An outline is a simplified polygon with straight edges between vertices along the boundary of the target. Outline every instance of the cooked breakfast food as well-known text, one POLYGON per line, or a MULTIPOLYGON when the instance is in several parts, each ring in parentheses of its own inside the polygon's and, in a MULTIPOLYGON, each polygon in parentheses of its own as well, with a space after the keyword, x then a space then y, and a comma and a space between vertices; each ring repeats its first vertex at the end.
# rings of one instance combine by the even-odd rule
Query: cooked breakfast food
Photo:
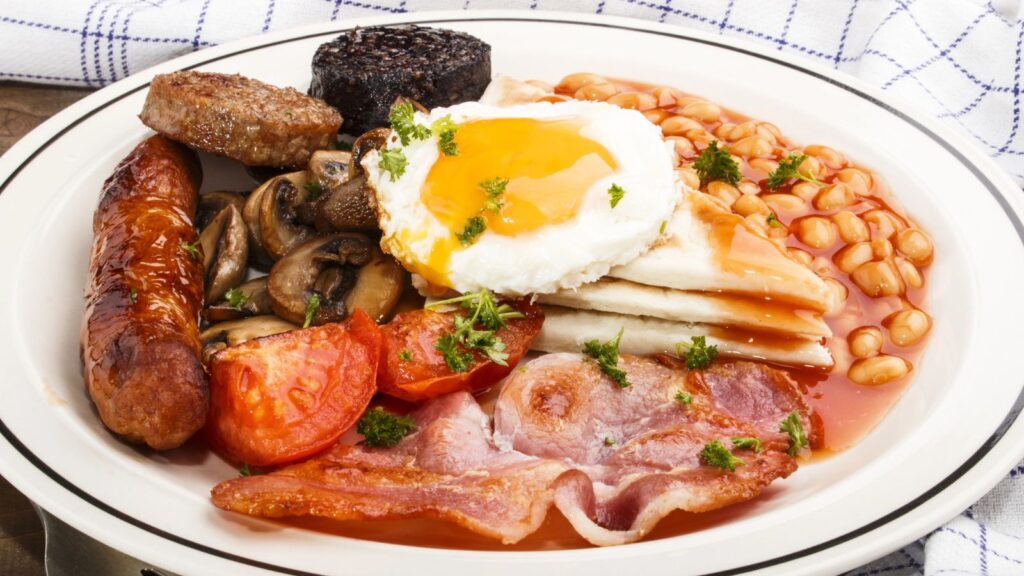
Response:
POLYGON ((345 118, 343 132, 358 135, 375 128, 388 126, 388 118, 392 104, 399 97, 410 98, 429 108, 445 106, 478 99, 491 80, 490 45, 468 34, 450 30, 405 25, 356 28, 320 46, 313 57, 310 95, 323 100, 342 111, 345 118))
MULTIPOLYGON (((310 92, 337 107, 354 139, 350 151, 335 149, 334 127, 322 142, 305 141, 297 171, 271 174, 249 194, 217 190, 200 195, 197 231, 191 224, 195 187, 183 148, 159 136, 149 140, 120 165, 97 212, 92 284, 83 335, 87 380, 104 420, 113 431, 160 448, 176 445, 202 424, 207 398, 198 396, 174 442, 115 423, 157 413, 174 391, 201 389, 208 373, 211 399, 205 437, 210 447, 243 473, 213 488, 215 506, 263 518, 316 516, 337 520, 436 518, 510 544, 536 533, 553 505, 583 539, 598 546, 635 542, 672 511, 704 512, 758 497, 768 485, 793 473, 816 452, 840 452, 869 432, 899 397, 925 344, 932 320, 924 305, 926 274, 936 252, 928 236, 898 205, 881 177, 826 146, 797 146, 775 127, 678 90, 586 73, 568 75, 555 85, 500 76, 490 81, 489 47, 466 34, 414 27, 354 30, 319 48, 310 92), (145 213, 137 232, 125 228, 126 217, 145 213)), ((295 157, 296 140, 284 137, 295 125, 277 118, 264 139, 242 129, 249 120, 234 111, 266 107, 268 119, 281 111, 277 88, 232 93, 226 114, 245 135, 223 130, 224 148, 254 146, 270 158, 295 157)), ((168 78, 158 78, 146 110, 159 110, 168 78)), ((193 95, 174 105, 211 112, 217 108, 193 95)), ((190 73, 198 90, 216 81, 190 73)), ((255 81, 224 76, 242 87, 255 81)), ((209 126, 205 120, 171 125, 209 126)))
POLYGON ((105 425, 128 441, 146 444, 155 449, 169 449, 180 445, 205 424, 209 398, 207 375, 199 359, 200 348, 198 318, 203 302, 203 264, 193 220, 202 173, 194 152, 163 137, 154 135, 137 146, 117 167, 105 184, 93 225, 94 234, 81 335, 81 349, 86 387, 105 425))
POLYGON ((313 151, 331 147, 343 119, 338 112, 317 99, 305 95, 291 88, 279 88, 243 76, 193 71, 180 71, 155 76, 150 85, 149 92, 140 117, 143 123, 159 133, 201 151, 228 157, 250 166, 305 167, 313 151))

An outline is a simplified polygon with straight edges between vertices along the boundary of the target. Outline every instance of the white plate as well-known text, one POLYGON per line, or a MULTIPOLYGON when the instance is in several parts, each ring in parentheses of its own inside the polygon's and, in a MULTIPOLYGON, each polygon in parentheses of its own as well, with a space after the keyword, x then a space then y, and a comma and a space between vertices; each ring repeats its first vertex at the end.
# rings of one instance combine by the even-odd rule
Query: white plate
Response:
MULTIPOLYGON (((113 439, 100 425, 83 390, 78 353, 78 329, 91 235, 91 217, 104 179, 120 159, 149 132, 137 119, 152 74, 185 68, 237 73, 303 89, 309 84, 309 61, 316 46, 357 22, 327 24, 245 40, 184 57, 129 78, 84 99, 25 137, 0 160, 0 360, 3 370, 0 410, 0 472, 31 498, 78 529, 132 555, 182 574, 319 573, 335 574, 404 573, 452 575, 485 569, 488 574, 657 574, 762 572, 787 575, 832 572, 852 568, 921 536, 982 496, 1024 455, 1024 422, 1018 420, 1024 385, 1018 362, 1022 350, 1024 235, 1021 191, 984 155, 932 119, 891 101, 878 91, 826 68, 785 60, 775 51, 682 29, 623 19, 558 14, 459 12, 360 20, 359 25, 412 22, 468 31, 493 45, 493 70, 518 77, 556 80, 568 72, 586 70, 680 87, 777 125, 799 143, 825 142, 884 175, 899 198, 935 239, 938 255, 929 277, 934 333, 910 389, 883 423, 857 446, 833 458, 805 466, 731 520, 687 535, 610 548, 536 552, 491 552, 409 547, 340 537, 223 513, 208 504, 209 487, 237 472, 200 450, 158 455, 138 451, 113 439)), ((223 165, 208 168, 206 190, 227 179, 223 165)))

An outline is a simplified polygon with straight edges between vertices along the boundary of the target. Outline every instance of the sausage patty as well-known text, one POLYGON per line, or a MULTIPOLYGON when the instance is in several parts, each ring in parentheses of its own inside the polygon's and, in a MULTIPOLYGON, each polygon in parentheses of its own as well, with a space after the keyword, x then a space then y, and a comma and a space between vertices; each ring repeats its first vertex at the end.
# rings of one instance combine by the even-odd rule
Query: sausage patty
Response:
POLYGON ((252 166, 305 167, 313 151, 331 147, 343 120, 338 112, 323 102, 290 88, 279 88, 243 76, 191 71, 180 71, 154 77, 140 117, 144 124, 166 136, 199 150, 231 158, 252 166))
POLYGON ((203 298, 203 256, 194 250, 197 234, 192 222, 196 207, 201 170, 194 152, 163 137, 154 135, 137 146, 118 166, 105 183, 103 194, 94 216, 94 234, 81 335, 82 354, 86 387, 105 425, 128 440, 162 450, 178 446, 204 425, 209 403, 207 377, 199 359, 200 346, 198 320, 203 298))

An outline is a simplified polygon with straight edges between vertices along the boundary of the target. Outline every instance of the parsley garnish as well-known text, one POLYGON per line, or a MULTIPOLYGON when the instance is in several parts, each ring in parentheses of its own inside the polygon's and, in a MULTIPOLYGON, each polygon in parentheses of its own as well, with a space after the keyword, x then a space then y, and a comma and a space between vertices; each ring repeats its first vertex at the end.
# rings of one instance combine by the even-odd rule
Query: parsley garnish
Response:
POLYGON ((620 330, 615 338, 603 344, 596 339, 587 341, 584 347, 584 353, 590 356, 596 360, 600 369, 617 383, 620 388, 624 388, 629 386, 626 373, 617 366, 619 357, 618 349, 621 338, 624 332, 624 328, 620 328, 620 330))
POLYGON ((802 173, 799 169, 800 165, 808 158, 805 154, 798 155, 794 153, 790 153, 786 158, 780 162, 776 170, 772 171, 768 176, 767 183, 768 188, 773 189, 779 188, 794 178, 820 186, 825 184, 819 181, 812 175, 802 173))
POLYGON ((433 122, 431 127, 438 137, 438 149, 445 155, 450 156, 454 156, 458 154, 458 147, 454 139, 458 126, 453 122, 450 114, 433 122))
POLYGON ((676 344, 676 351, 678 356, 685 357, 687 366, 690 370, 701 369, 706 369, 718 355, 717 345, 706 345, 706 336, 693 336, 689 344, 682 342, 676 344))
POLYGON ((605 437, 603 441, 604 445, 609 447, 614 445, 615 444, 615 440, 613 438, 609 437, 605 437))
POLYGON ((398 416, 390 413, 378 406, 364 413, 357 423, 356 429, 358 433, 364 436, 363 444, 372 447, 391 447, 397 445, 403 438, 416 429, 416 422, 410 416, 398 416))
POLYGON ((247 477, 252 475, 252 473, 248 464, 243 464, 241 468, 239 470, 239 475, 242 477, 247 477))
POLYGON ((414 107, 411 102, 405 102, 392 106, 389 115, 389 122, 392 129, 399 138, 403 146, 409 146, 411 139, 424 140, 431 135, 431 130, 425 126, 419 125, 415 123, 414 107))
POLYGON ((321 301, 319 294, 315 293, 307 299, 303 328, 307 328, 311 325, 315 315, 319 308, 321 301))
POLYGON ((132 304, 136 304, 137 300, 137 291, 135 288, 131 288, 129 292, 129 299, 131 303, 132 304))
POLYGON ((767 218, 767 225, 774 227, 783 227, 785 226, 778 218, 776 214, 772 211, 767 218))
POLYGON ((406 362, 410 362, 413 358, 411 350, 406 348, 398 351, 398 357, 401 361, 406 362))
POLYGON ((693 399, 691 394, 685 391, 680 390, 673 398, 678 402, 683 405, 689 405, 692 403, 693 399))
POLYGON ((746 464, 743 460, 735 456, 718 440, 714 440, 705 445, 700 454, 701 460, 706 464, 728 470, 734 472, 737 466, 746 464))
POLYGON ((473 244, 478 236, 486 230, 486 221, 480 216, 473 216, 467 220, 461 232, 456 233, 456 236, 462 245, 467 246, 473 244))
POLYGON ((324 190, 323 186, 317 183, 313 182, 308 182, 303 185, 305 189, 309 195, 308 199, 312 201, 316 200, 323 194, 324 190))
POLYGON ((727 147, 718 148, 718 140, 714 140, 699 156, 693 165, 700 179, 700 186, 704 186, 711 181, 720 180, 736 186, 741 177, 738 164, 730 155, 727 147))
POLYGON ((607 190, 610 198, 610 205, 613 210, 623 198, 626 192, 622 187, 617 184, 613 183, 611 187, 607 190))
POLYGON ((408 161, 404 154, 400 148, 390 148, 382 151, 379 165, 382 169, 390 174, 390 181, 394 182, 404 174, 408 161))
POLYGON ((202 257, 201 243, 198 238, 194 242, 190 243, 182 241, 180 245, 181 247, 192 259, 197 260, 202 257))
POLYGON ((239 309, 250 301, 250 297, 236 287, 231 289, 226 292, 224 297, 230 307, 239 309))
POLYGON ((747 449, 752 450, 756 453, 760 453, 762 445, 761 441, 757 438, 753 437, 732 437, 731 441, 734 446, 739 449, 747 449))
POLYGON ((787 453, 791 456, 795 457, 802 448, 806 448, 809 444, 798 413, 795 411, 789 413, 785 419, 780 424, 779 430, 788 434, 790 441, 790 445, 787 453))
POLYGON ((467 371, 473 362, 472 350, 479 351, 492 361, 502 366, 507 366, 508 355, 505 351, 505 343, 495 334, 508 319, 523 318, 522 314, 507 304, 498 305, 489 291, 483 290, 476 293, 465 294, 458 297, 431 303, 426 308, 458 303, 471 312, 470 316, 454 315, 454 331, 438 339, 435 348, 441 352, 449 368, 456 373, 467 371), (479 323, 484 329, 479 331, 474 327, 479 323))
POLYGON ((659 232, 659 234, 664 234, 667 226, 667 220, 663 220, 660 225, 659 232))
POLYGON ((341 140, 335 141, 334 147, 336 150, 345 151, 352 151, 352 144, 353 143, 341 140))
POLYGON ((505 192, 509 180, 506 178, 493 177, 480 183, 480 187, 485 191, 487 198, 484 205, 484 209, 497 215, 505 204, 501 199, 505 192))

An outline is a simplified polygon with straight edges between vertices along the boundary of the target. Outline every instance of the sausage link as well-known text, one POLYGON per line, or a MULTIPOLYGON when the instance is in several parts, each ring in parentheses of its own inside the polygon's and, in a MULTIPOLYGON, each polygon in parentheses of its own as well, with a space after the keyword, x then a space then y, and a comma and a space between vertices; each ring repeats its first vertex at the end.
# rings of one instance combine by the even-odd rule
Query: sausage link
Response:
POLYGON ((154 136, 139 144, 116 168, 106 182, 93 222, 94 234, 81 335, 81 344, 86 387, 106 427, 131 442, 147 444, 156 450, 177 447, 204 425, 209 405, 208 379, 199 359, 200 347, 198 321, 203 295, 202 255, 189 251, 197 236, 193 221, 202 173, 194 152, 161 136, 154 136))

